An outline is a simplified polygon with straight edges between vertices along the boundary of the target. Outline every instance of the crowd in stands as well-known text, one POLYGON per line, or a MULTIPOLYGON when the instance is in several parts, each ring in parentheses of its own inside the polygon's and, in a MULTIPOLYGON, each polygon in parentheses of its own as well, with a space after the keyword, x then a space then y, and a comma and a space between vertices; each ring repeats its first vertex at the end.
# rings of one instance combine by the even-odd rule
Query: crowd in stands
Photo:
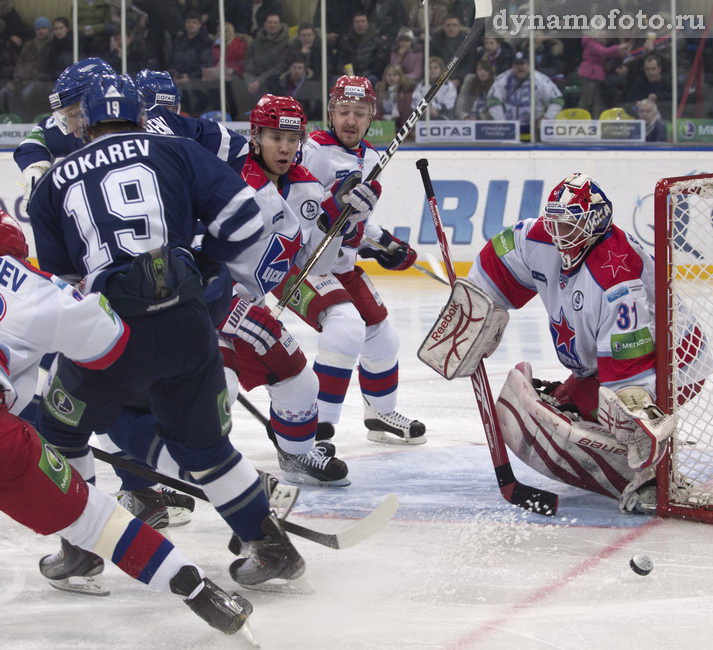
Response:
MULTIPOLYGON (((259 97, 266 92, 292 96, 302 102, 310 119, 322 119, 321 86, 324 75, 330 84, 343 73, 366 76, 378 92, 378 119, 394 120, 400 126, 463 41, 473 20, 473 0, 430 0, 428 17, 417 0, 356 0, 327 2, 327 70, 322 70, 319 0, 311 21, 289 26, 285 21, 282 3, 277 0, 225 0, 225 31, 220 35, 216 0, 129 0, 125 43, 121 41, 118 3, 114 0, 78 0, 79 56, 100 56, 120 71, 124 44, 127 51, 127 71, 133 74, 144 68, 170 71, 183 94, 183 111, 195 116, 218 108, 220 41, 225 40, 228 113, 232 119, 243 120, 259 97), (430 59, 424 62, 425 20, 430 26, 430 59)), ((595 31, 580 39, 535 38, 535 70, 530 69, 529 39, 510 39, 489 31, 479 47, 470 49, 430 105, 430 119, 520 120, 522 133, 530 131, 530 78, 534 77, 536 120, 555 117, 565 108, 581 108, 596 120, 606 109, 621 107, 624 114, 646 120, 649 139, 666 139, 665 121, 672 113, 671 39, 661 35, 640 39, 608 38, 595 31)), ((68 17, 37 16, 32 23, 20 16, 13 0, 0 0, 0 113, 17 115, 25 123, 48 111, 47 96, 54 80, 72 59, 73 37, 68 17)), ((679 37, 677 79, 683 89, 701 40, 679 37)), ((704 81, 713 69, 713 49, 709 41, 702 45, 704 81)))

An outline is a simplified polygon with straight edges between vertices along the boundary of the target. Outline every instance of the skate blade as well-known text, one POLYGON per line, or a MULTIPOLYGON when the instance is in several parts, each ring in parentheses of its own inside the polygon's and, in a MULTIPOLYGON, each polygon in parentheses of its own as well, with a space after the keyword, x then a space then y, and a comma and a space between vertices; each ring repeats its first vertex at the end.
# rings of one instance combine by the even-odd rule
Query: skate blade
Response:
POLYGON ((373 430, 368 430, 367 435, 367 439, 373 442, 396 445, 410 445, 412 446, 425 444, 428 441, 425 435, 412 438, 403 438, 395 434, 389 432, 373 430))
POLYGON ((261 647, 259 643, 253 633, 248 621, 246 620, 245 622, 238 632, 249 645, 255 648, 259 648, 261 647))
POLYGON ((315 594, 315 590, 304 576, 292 580, 275 579, 254 585, 247 585, 239 583, 242 588, 252 591, 265 593, 302 596, 315 594))
POLYGON ((279 519, 285 519, 291 511, 299 494, 299 488, 292 486, 278 484, 270 497, 269 502, 270 508, 279 519))
POLYGON ((94 577, 88 576, 74 576, 66 579, 56 580, 48 579, 49 584, 57 590, 84 595, 97 596, 101 597, 110 595, 110 590, 98 582, 94 577))
POLYGON ((167 506, 169 517, 168 527, 173 528, 183 526, 191 522, 191 512, 184 508, 167 506))
POLYGON ((302 473, 283 471, 283 481, 297 485, 305 485, 325 487, 345 487, 351 485, 351 481, 347 477, 334 481, 320 481, 320 480, 302 473))

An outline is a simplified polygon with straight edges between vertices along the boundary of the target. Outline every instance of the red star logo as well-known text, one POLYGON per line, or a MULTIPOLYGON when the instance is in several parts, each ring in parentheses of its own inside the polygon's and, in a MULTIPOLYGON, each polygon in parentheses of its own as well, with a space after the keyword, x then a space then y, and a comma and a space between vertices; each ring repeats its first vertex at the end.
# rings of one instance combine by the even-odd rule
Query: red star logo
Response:
POLYGON ((575 335, 575 330, 569 325, 561 307, 560 312, 560 320, 556 321, 552 318, 551 328, 556 335, 555 345, 556 347, 565 346, 566 350, 570 351, 570 344, 575 335))
POLYGON ((572 198, 567 203, 571 205, 575 203, 581 206, 583 211, 586 212, 590 210, 590 202, 591 190, 589 180, 581 187, 576 187, 568 186, 568 188, 572 194, 572 198))
POLYGON ((613 277, 616 277, 619 270, 630 271, 630 270, 626 263, 627 254, 619 255, 610 250, 608 253, 609 257, 608 262, 602 265, 602 269, 610 267, 613 277))
POLYGON ((294 238, 290 238, 284 235, 276 234, 276 240, 282 248, 282 251, 277 254, 273 260, 273 264, 285 261, 291 266, 297 253, 300 249, 302 244, 301 239, 301 234, 298 230, 294 238))

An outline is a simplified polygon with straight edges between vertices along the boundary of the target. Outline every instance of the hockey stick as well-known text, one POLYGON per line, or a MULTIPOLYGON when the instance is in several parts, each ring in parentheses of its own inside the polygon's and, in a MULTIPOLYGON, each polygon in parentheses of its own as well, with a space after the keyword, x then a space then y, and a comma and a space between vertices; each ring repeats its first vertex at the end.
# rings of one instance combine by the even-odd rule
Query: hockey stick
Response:
POLYGON ((269 424, 269 419, 262 414, 242 393, 238 393, 237 400, 240 404, 258 420, 261 424, 267 428, 269 424))
MULTIPOLYGON (((556 494, 520 483, 514 476, 498 418, 485 367, 482 360, 471 377, 472 383, 500 491, 505 499, 512 504, 542 515, 555 516, 559 499, 556 494)), ((456 276, 447 241, 443 228, 432 184, 428 170, 428 160, 420 159, 415 164, 420 171, 434 226, 451 286, 456 282, 456 276)))
MULTIPOLYGON (((415 262, 412 266, 419 271, 424 274, 442 283, 447 284, 449 283, 425 267, 415 262)), ((391 251, 389 249, 378 242, 368 237, 364 237, 364 241, 366 241, 372 247, 387 253, 391 254, 391 251)))
MULTIPOLYGON (((335 549, 341 549, 353 546, 368 538, 380 529, 392 518, 399 506, 398 498, 394 494, 390 494, 373 510, 366 516, 348 528, 337 533, 325 533, 308 528, 287 520, 282 519, 282 524, 285 531, 327 547, 335 549)), ((137 465, 135 463, 90 445, 91 450, 96 458, 111 465, 130 472, 136 475, 162 484, 204 501, 209 501, 201 488, 192 484, 137 465)))
MULTIPOLYGON (((423 98, 412 112, 367 176, 364 182, 370 182, 378 177, 425 111, 432 100, 451 75, 455 68, 470 48, 485 30, 485 19, 492 15, 492 0, 474 0, 475 10, 475 23, 439 77, 433 82, 423 98), (475 27, 479 20, 481 25, 475 27)), ((272 311, 274 317, 278 318, 320 257, 333 240, 342 230, 353 210, 352 205, 347 205, 310 256, 300 271, 286 289, 277 304, 272 311)))

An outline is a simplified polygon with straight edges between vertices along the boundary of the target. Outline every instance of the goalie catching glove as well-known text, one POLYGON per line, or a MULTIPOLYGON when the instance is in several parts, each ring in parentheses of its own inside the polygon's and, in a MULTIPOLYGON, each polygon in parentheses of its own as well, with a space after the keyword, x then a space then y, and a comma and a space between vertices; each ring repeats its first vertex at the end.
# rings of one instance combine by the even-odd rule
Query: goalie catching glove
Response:
POLYGON ((474 373, 483 358, 490 356, 498 346, 509 319, 508 311, 495 306, 491 298, 477 287, 468 281, 460 278, 455 281, 448 303, 441 311, 435 323, 418 350, 418 358, 447 379, 470 376, 474 373))
POLYGON ((21 208, 24 213, 27 214, 27 206, 32 192, 35 186, 44 175, 51 167, 50 163, 47 161, 39 161, 28 166, 22 171, 25 181, 25 191, 21 203, 21 208))
POLYGON ((273 317, 268 309, 253 304, 240 298, 234 298, 231 309, 218 328, 221 334, 229 338, 240 339, 253 346, 259 355, 263 355, 269 351, 281 337, 282 326, 280 322, 273 317))
POLYGON ((381 184, 376 180, 366 183, 361 182, 362 177, 361 172, 355 171, 333 185, 330 191, 323 199, 321 205, 323 213, 320 217, 318 224, 322 232, 327 232, 337 220, 347 205, 351 205, 353 210, 342 229, 343 243, 354 247, 358 245, 363 235, 364 223, 373 210, 381 194, 381 184))
POLYGON ((656 465, 665 451, 665 441, 673 434, 674 422, 672 417, 663 413, 659 407, 655 405, 649 392, 642 387, 632 386, 625 387, 616 393, 605 386, 599 386, 599 397, 598 419, 614 436, 619 441, 627 446, 627 460, 630 467, 635 470, 642 470, 656 465))
POLYGON ((363 258, 374 258, 384 268, 389 270, 400 271, 407 269, 415 263, 417 258, 417 253, 409 244, 393 236, 389 231, 382 229, 384 231, 377 242, 388 250, 371 247, 368 243, 362 244, 359 249, 359 255, 363 258))

